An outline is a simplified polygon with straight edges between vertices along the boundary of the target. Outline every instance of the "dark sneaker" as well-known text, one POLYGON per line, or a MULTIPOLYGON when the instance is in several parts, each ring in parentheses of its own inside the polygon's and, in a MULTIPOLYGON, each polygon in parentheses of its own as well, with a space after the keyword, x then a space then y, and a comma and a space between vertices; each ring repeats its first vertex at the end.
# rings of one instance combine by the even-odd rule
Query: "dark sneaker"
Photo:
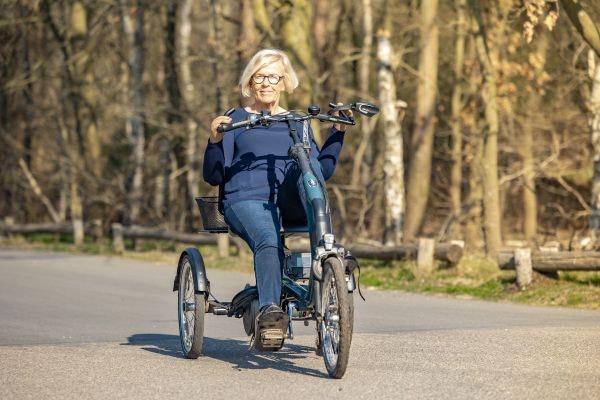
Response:
POLYGON ((275 351, 280 349, 283 345, 289 321, 288 315, 277 305, 269 305, 263 307, 256 318, 254 345, 255 348, 260 351, 275 351))

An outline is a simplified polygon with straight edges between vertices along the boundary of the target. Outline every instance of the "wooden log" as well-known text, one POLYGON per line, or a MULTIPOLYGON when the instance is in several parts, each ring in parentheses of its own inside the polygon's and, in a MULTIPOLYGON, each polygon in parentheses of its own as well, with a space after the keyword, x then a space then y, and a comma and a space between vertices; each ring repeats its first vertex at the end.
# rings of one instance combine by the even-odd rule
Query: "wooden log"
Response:
POLYGON ((464 249, 464 244, 450 243, 437 243, 435 246, 434 255, 435 259, 449 262, 453 264, 458 263, 461 259, 463 255, 464 249))
POLYGON ((73 234, 73 224, 68 222, 64 223, 43 223, 21 224, 12 224, 0 223, 0 231, 8 233, 24 234, 45 233, 56 233, 73 234))
POLYGON ((202 233, 186 233, 171 231, 159 228, 151 228, 134 225, 130 226, 123 226, 123 236, 127 237, 145 239, 163 240, 200 245, 217 245, 217 238, 214 234, 202 233))
MULTIPOLYGON (((600 271, 600 252, 593 252, 589 251, 583 252, 552 251, 548 252, 534 251, 531 255, 532 266, 535 271, 542 272, 567 271, 600 271)), ((498 263, 501 269, 515 269, 515 263, 514 254, 504 251, 499 254, 498 263)))
POLYGON ((515 250, 514 254, 515 266, 517 278, 516 277, 517 284, 519 288, 524 289, 531 284, 532 280, 533 273, 531 255, 531 250, 528 248, 520 248, 515 250))
MULTIPOLYGON (((418 247, 414 244, 406 244, 398 246, 392 246, 374 245, 358 243, 345 246, 346 249, 350 250, 355 257, 370 259, 388 260, 417 259, 418 247)), ((434 250, 434 259, 453 263, 457 263, 463 257, 463 248, 460 244, 454 243, 436 243, 434 250)), ((297 239, 295 240, 288 240, 287 245, 290 250, 304 252, 310 251, 308 242, 297 239)))

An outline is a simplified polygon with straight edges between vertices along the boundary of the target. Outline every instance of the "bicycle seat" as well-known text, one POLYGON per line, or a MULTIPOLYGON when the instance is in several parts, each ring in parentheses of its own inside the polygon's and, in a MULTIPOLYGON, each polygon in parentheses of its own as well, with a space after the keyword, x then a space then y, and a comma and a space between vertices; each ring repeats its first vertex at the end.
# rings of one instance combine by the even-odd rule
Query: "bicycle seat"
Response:
POLYGON ((291 234, 296 233, 305 233, 309 232, 308 224, 305 217, 303 218, 291 218, 283 214, 281 224, 282 222, 281 233, 287 233, 291 234))
POLYGON ((286 234, 303 233, 308 233, 309 229, 307 225, 303 224, 304 225, 283 225, 281 231, 281 232, 286 234))

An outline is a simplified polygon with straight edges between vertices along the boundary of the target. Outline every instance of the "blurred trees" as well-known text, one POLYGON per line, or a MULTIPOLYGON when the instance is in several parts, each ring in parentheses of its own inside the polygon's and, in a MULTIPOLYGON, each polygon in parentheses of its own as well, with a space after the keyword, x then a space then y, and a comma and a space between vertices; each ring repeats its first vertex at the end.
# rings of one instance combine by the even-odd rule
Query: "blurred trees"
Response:
POLYGON ((384 72, 394 79, 394 112, 363 121, 348 132, 338 170, 330 182, 338 233, 351 240, 384 240, 394 206, 386 191, 385 159, 393 147, 407 180, 406 215, 398 214, 409 239, 422 235, 445 239, 465 239, 471 249, 496 253, 503 239, 517 238, 539 243, 555 238, 576 247, 598 202, 590 189, 598 157, 589 132, 598 132, 597 92, 598 62, 586 50, 596 49, 600 5, 593 1, 495 0, 454 2, 382 0, 215 0, 150 2, 145 0, 4 0, 0 28, 0 216, 23 222, 70 220, 81 233, 85 222, 100 218, 106 228, 113 222, 132 222, 188 231, 199 224, 191 196, 217 193, 200 180, 198 172, 212 117, 243 102, 236 83, 242 68, 258 48, 275 47, 288 51, 301 78, 301 87, 283 100, 293 110, 315 102, 325 110, 328 102, 358 99, 380 102, 384 72), (377 31, 389 31, 389 45, 394 50, 386 67, 377 60, 377 31))

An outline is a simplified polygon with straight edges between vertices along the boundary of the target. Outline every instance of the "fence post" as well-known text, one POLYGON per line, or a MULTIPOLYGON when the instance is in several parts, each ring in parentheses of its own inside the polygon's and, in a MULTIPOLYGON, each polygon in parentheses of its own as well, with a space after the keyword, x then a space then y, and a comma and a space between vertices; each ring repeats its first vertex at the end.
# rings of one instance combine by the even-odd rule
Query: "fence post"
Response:
POLYGON ((417 263, 417 268, 420 273, 424 275, 429 275, 433 271, 434 261, 434 253, 435 243, 434 239, 424 238, 418 238, 417 263))
POLYGON ((514 254, 517 284, 520 289, 524 289, 531 284, 532 280, 533 271, 531 257, 531 250, 528 248, 522 248, 518 249, 515 249, 514 254))
POLYGON ((111 226, 112 233, 113 239, 113 248, 116 253, 121 254, 123 253, 125 249, 123 237, 123 228, 122 224, 118 223, 113 223, 111 226))
POLYGON ((218 234, 217 236, 217 240, 218 252, 220 257, 229 257, 230 253, 229 252, 229 235, 227 234, 218 234))
MULTIPOLYGON (((10 228, 10 226, 14 225, 15 221, 14 217, 10 216, 6 216, 4 219, 4 223, 10 228)), ((7 238, 10 239, 14 236, 10 233, 10 230, 5 233, 7 238)))

